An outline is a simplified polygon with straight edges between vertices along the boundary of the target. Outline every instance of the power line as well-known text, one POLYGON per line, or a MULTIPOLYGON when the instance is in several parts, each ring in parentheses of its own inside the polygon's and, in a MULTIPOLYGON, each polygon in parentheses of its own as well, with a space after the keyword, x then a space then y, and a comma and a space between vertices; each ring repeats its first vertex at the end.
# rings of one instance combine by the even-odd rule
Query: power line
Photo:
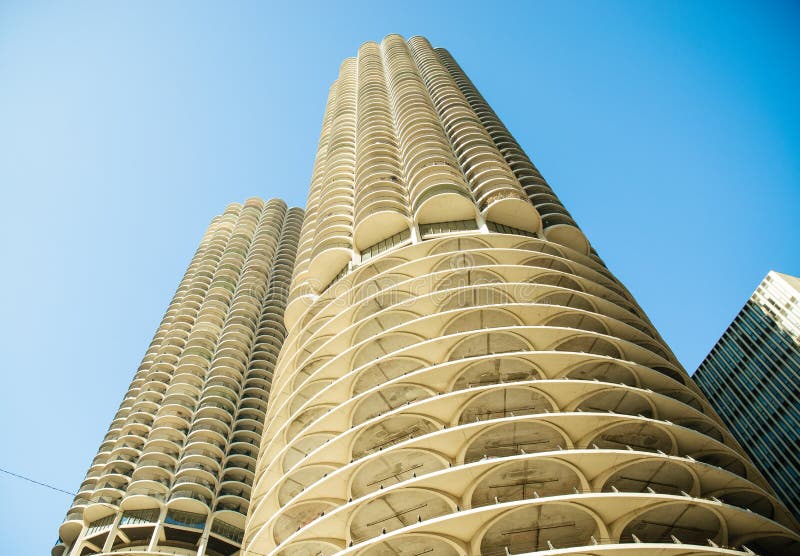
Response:
MULTIPOLYGON (((37 480, 0 468, 0 472, 6 473, 11 476, 37 485, 45 487, 55 491, 73 496, 77 496, 77 494, 37 480)), ((260 556, 266 556, 265 554, 251 549, 240 549, 241 552, 253 554, 260 556)), ((115 510, 120 509, 115 506, 101 502, 101 504, 115 510)))
POLYGON ((38 481, 28 477, 0 468, 0 472, 2 472, 17 478, 39 485, 50 489, 59 492, 73 496, 76 496, 77 494, 54 486, 43 482, 38 481))

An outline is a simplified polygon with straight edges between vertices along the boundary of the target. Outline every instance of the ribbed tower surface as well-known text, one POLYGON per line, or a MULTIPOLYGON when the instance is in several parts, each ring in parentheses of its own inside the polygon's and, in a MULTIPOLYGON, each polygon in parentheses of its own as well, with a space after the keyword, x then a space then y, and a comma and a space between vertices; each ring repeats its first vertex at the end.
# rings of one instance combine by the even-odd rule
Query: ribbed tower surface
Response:
POLYGON ((285 337, 283 313, 304 211, 287 207, 283 201, 251 199, 242 205, 232 204, 211 223, 169 307, 59 531, 61 541, 52 549, 53 556, 121 553, 128 554, 227 555, 239 553, 275 361, 285 337))
POLYGON ((345 61, 329 94, 286 315, 288 336, 277 362, 241 554, 300 556, 344 554, 363 556, 554 554, 619 555, 787 554, 798 553, 797 526, 679 364, 634 299, 605 266, 535 167, 450 55, 419 37, 407 41, 393 34, 380 43, 365 43, 356 57, 345 61))

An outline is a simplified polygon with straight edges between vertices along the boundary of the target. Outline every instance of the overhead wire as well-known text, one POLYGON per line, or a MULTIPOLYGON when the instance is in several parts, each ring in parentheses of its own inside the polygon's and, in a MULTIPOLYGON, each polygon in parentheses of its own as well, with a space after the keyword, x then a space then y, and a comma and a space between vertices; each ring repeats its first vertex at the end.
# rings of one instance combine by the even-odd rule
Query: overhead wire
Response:
MULTIPOLYGON (((72 492, 41 481, 36 480, 31 478, 8 470, 0 467, 0 472, 4 473, 8 475, 43 487, 65 494, 73 496, 77 496, 77 493, 72 492)), ((257 556, 267 556, 266 554, 250 549, 239 548, 241 553, 248 553, 257 556)), ((118 507, 107 503, 99 502, 100 504, 118 511, 118 507)))

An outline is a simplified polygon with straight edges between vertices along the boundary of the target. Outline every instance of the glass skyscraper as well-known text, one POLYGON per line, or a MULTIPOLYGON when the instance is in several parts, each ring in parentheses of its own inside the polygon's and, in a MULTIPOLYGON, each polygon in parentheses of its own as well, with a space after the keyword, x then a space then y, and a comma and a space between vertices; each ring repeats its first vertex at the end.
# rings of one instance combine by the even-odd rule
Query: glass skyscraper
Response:
POLYGON ((768 480, 777 494, 793 512, 795 516, 800 516, 800 279, 772 271, 764 279, 703 362, 693 377, 716 410, 768 480))

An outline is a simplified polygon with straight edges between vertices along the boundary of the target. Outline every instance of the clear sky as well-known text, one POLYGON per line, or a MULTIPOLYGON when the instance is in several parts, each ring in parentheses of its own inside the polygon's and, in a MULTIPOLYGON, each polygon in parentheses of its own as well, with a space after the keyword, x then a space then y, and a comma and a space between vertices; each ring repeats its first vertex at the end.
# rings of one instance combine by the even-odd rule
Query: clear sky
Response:
MULTIPOLYGON (((0 177, 2 394, 0 467, 76 490, 209 220, 229 203, 252 196, 279 197, 303 206, 327 92, 343 58, 355 55, 360 43, 392 33, 424 35, 452 52, 548 179, 613 272, 627 285, 691 373, 769 269, 800 276, 800 32, 800 4, 784 2, 467 2, 300 2, 0 2, 0 177)), ((0 474, 0 548, 19 556, 48 554, 71 497, 0 474)))

